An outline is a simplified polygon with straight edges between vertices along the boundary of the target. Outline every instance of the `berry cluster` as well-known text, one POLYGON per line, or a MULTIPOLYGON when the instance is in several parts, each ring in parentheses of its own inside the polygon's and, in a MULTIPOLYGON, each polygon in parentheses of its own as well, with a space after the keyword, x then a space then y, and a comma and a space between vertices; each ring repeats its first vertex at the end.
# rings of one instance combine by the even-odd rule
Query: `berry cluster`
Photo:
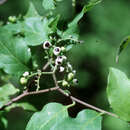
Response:
MULTIPOLYGON (((61 83, 62 83, 62 86, 66 86, 75 85, 79 82, 78 81, 75 77, 76 71, 74 70, 73 69, 71 64, 67 61, 67 57, 65 56, 66 52, 66 48, 62 46, 61 47, 59 46, 52 45, 51 42, 47 41, 46 40, 43 44, 43 49, 48 50, 46 51, 52 50, 53 54, 51 55, 52 63, 50 63, 54 66, 57 66, 57 70, 61 73, 65 72, 64 73, 64 76, 65 74, 64 78, 61 83)), ((47 54, 49 54, 48 52, 47 54)))
POLYGON ((31 72, 29 75, 29 72, 24 72, 23 76, 21 77, 20 82, 21 84, 26 86, 27 83, 29 78, 32 78, 30 77, 34 76, 38 79, 36 80, 35 81, 35 85, 37 86, 37 90, 39 90, 40 86, 39 85, 40 76, 43 74, 52 74, 54 71, 60 74, 59 75, 62 73, 63 76, 59 76, 63 78, 59 80, 58 83, 65 87, 68 87, 72 85, 77 85, 78 81, 75 77, 76 73, 75 69, 74 71, 72 66, 68 61, 66 55, 65 57, 66 53, 66 47, 62 46, 57 46, 49 41, 45 41, 44 43, 43 41, 43 46, 44 52, 47 54, 45 55, 47 56, 43 57, 49 61, 49 64, 51 68, 52 72, 43 72, 38 70, 36 73, 31 72))

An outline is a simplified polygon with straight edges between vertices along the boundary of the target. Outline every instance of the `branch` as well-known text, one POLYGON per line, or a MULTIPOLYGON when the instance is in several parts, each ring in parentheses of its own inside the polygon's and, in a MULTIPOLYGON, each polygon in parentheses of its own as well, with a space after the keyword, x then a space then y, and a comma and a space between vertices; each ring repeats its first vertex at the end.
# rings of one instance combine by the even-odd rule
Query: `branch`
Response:
POLYGON ((102 113, 109 115, 114 117, 119 118, 116 114, 109 112, 106 111, 96 107, 90 104, 86 103, 85 102, 78 99, 64 92, 65 91, 61 89, 58 85, 58 83, 54 72, 53 77, 53 79, 55 83, 56 87, 58 87, 57 91, 59 91, 59 92, 67 97, 69 97, 71 100, 83 105, 87 107, 95 110, 102 113))
POLYGON ((43 67, 42 69, 43 71, 47 69, 50 63, 50 61, 48 61, 43 67))
MULTIPOLYGON (((55 73, 56 69, 57 69, 57 65, 56 65, 53 70, 52 72, 41 72, 41 76, 42 74, 47 75, 53 75, 51 74, 55 73)), ((51 61, 47 62, 43 68, 43 70, 46 70, 49 65, 49 62, 51 61)), ((37 72, 35 73, 34 73, 28 76, 28 78, 30 78, 37 75, 39 73, 37 72)))
MULTIPOLYGON (((36 91, 28 92, 28 90, 26 90, 20 95, 12 99, 6 104, 1 107, 0 110, 2 110, 6 107, 19 100, 26 96, 31 95, 39 94, 47 92, 56 90, 58 87, 55 87, 47 89, 36 91)), ((50 63, 50 61, 49 61, 43 66, 43 70, 46 70, 48 67, 50 63)))
MULTIPOLYGON (((86 103, 85 102, 78 99, 64 92, 64 90, 63 90, 58 86, 58 82, 56 78, 55 72, 57 67, 56 67, 52 73, 52 76, 56 87, 46 89, 37 91, 28 92, 27 90, 25 91, 20 95, 12 99, 6 104, 0 108, 0 110, 2 110, 6 107, 19 100, 26 96, 31 95, 39 94, 48 92, 57 90, 59 92, 67 97, 68 97, 74 102, 76 102, 90 108, 102 113, 105 114, 118 118, 119 118, 116 114, 109 112, 106 111, 96 107, 90 104, 86 103)), ((44 70, 49 66, 49 62, 43 67, 43 71, 44 70)))
POLYGON ((71 100, 83 105, 87 107, 95 110, 102 113, 109 115, 114 117, 119 118, 116 114, 109 112, 106 111, 96 107, 90 104, 86 103, 85 102, 78 99, 72 96, 67 94, 60 88, 58 88, 57 91, 58 91, 64 95, 70 98, 71 100))
POLYGON ((33 91, 31 92, 25 91, 20 95, 12 99, 10 100, 12 101, 10 101, 6 104, 0 108, 0 110, 2 110, 6 107, 10 105, 15 102, 16 102, 26 96, 30 95, 34 95, 48 92, 57 90, 59 87, 52 87, 54 88, 43 89, 45 90, 33 91))

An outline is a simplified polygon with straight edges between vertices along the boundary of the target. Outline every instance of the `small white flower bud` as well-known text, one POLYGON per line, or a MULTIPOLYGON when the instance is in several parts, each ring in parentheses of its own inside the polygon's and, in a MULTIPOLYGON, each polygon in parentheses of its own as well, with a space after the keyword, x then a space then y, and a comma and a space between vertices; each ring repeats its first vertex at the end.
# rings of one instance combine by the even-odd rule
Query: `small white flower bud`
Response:
POLYGON ((58 56, 55 61, 56 66, 57 65, 61 65, 63 61, 63 57, 62 56, 58 56))
POLYGON ((65 68, 61 66, 60 69, 59 73, 60 72, 62 72, 66 69, 65 68))
POLYGON ((76 70, 74 70, 72 71, 74 75, 76 74, 76 70))
POLYGON ((67 65, 70 70, 72 70, 72 66, 68 61, 67 65))
POLYGON ((52 44, 48 41, 45 41, 43 44, 43 48, 45 49, 49 49, 51 45, 52 44))
POLYGON ((67 57, 63 55, 64 56, 62 56, 64 60, 67 60, 67 57))
POLYGON ((69 73, 68 76, 68 81, 70 81, 74 78, 74 74, 73 73, 69 73))
POLYGON ((29 75, 29 72, 24 72, 23 75, 25 77, 29 75))
POLYGON ((48 38, 53 39, 53 37, 51 36, 48 38))
POLYGON ((27 50, 30 54, 31 50, 29 47, 27 50))
POLYGON ((56 56, 60 54, 61 50, 61 48, 59 47, 55 47, 53 51, 54 55, 56 55, 56 56))
POLYGON ((75 85, 79 84, 78 83, 78 80, 77 79, 73 79, 74 86, 75 85))
POLYGON ((61 51, 64 52, 66 51, 66 48, 65 47, 61 47, 61 51))

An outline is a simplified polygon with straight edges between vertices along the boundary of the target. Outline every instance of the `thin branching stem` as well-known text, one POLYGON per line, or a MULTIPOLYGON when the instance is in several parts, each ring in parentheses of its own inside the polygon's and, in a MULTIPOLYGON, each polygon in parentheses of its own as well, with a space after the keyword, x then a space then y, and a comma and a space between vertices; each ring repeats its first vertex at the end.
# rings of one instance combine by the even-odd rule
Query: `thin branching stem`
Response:
POLYGON ((87 107, 95 110, 102 113, 109 115, 114 117, 119 118, 116 114, 103 110, 92 105, 78 99, 70 95, 69 94, 64 92, 64 90, 62 90, 58 85, 57 78, 56 80, 55 72, 53 75, 53 79, 55 83, 56 87, 59 87, 57 90, 58 91, 62 94, 70 98, 71 100, 83 105, 87 107))
MULTIPOLYGON (((2 107, 1 106, 0 110, 2 110, 13 103, 21 99, 26 96, 39 94, 48 92, 52 91, 56 91, 56 90, 65 96, 70 98, 72 100, 73 104, 76 102, 85 106, 92 109, 97 111, 103 114, 106 114, 116 118, 119 118, 116 114, 106 111, 96 107, 81 100, 75 97, 74 97, 71 95, 67 93, 65 93, 65 91, 59 87, 58 82, 56 78, 55 71, 56 73, 57 67, 58 66, 55 66, 53 72, 49 72, 49 74, 51 74, 53 78, 55 85, 55 87, 42 90, 35 91, 29 92, 27 91, 29 90, 26 90, 20 95, 12 99, 6 104, 2 107)), ((47 69, 48 65, 49 67, 50 62, 47 62, 43 68, 43 70, 47 69)), ((42 72, 42 74, 48 74, 48 72, 42 72)))
POLYGON ((31 95, 35 95, 44 93, 57 90, 59 87, 52 87, 54 88, 43 89, 45 90, 33 91, 31 92, 25 91, 21 94, 18 96, 12 99, 6 104, 2 107, 1 106, 0 110, 2 110, 6 107, 10 105, 15 102, 16 102, 24 97, 31 95))
MULTIPOLYGON (((57 69, 57 65, 56 65, 53 70, 52 72, 41 72, 41 75, 53 75, 51 74, 55 73, 56 69, 57 69)), ((35 72, 37 73, 34 73, 28 76, 27 78, 30 78, 34 76, 38 75, 39 72, 35 72)), ((48 66, 47 65, 47 67, 48 67, 48 66)), ((44 70, 45 70, 45 69, 44 68, 44 70)))

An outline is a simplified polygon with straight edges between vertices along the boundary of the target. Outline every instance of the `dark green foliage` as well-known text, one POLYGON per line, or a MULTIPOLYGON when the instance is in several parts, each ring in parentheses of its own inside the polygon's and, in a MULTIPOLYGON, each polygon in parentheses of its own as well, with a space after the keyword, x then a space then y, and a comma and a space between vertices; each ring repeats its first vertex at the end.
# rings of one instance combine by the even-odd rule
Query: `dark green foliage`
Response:
MULTIPOLYGON (((31 77, 29 79, 25 76, 27 83, 23 85, 20 84, 20 80, 24 72, 29 72, 30 75, 41 70, 43 66, 50 57, 55 58, 52 47, 49 51, 43 50, 43 43, 48 40, 54 46, 66 47, 65 53, 76 70, 77 75, 70 80, 72 84, 73 78, 77 78, 80 84, 72 88, 68 88, 69 85, 67 80, 67 90, 64 91, 69 94, 72 92, 78 97, 99 107, 109 110, 105 89, 107 80, 108 68, 111 66, 117 67, 124 70, 128 75, 130 73, 129 64, 129 50, 123 53, 122 52, 127 46, 130 41, 129 35, 130 33, 130 23, 129 25, 130 18, 129 1, 117 0, 114 1, 110 0, 105 0, 100 4, 101 0, 88 0, 74 1, 76 6, 72 5, 72 0, 30 0, 26 1, 19 0, 19 3, 15 0, 9 1, 9 0, 0 6, 0 86, 0 108, 13 98, 21 93, 26 89, 25 85, 30 86, 29 91, 36 90, 36 83, 38 76, 31 77), (122 53, 119 64, 115 64, 115 56, 117 61, 119 56, 122 53), (126 36, 129 36, 121 42, 121 45, 119 45, 120 40, 126 36), (116 51, 119 46, 118 52, 116 57, 116 51)), ((77 106, 71 109, 72 112, 69 111, 74 118, 68 115, 68 107, 57 103, 50 103, 46 105, 46 103, 56 101, 64 104, 68 104, 71 102, 68 102, 56 93, 52 94, 46 94, 35 96, 26 97, 23 99, 7 107, 2 111, 0 111, 0 129, 15 130, 22 130, 26 128, 28 130, 50 129, 59 130, 63 129, 68 130, 76 129, 89 130, 101 130, 101 125, 104 130, 129 130, 128 124, 120 120, 105 116, 102 125, 101 123, 101 114, 91 110, 83 110, 79 112, 83 107, 77 106), (18 119, 17 113, 22 113, 23 119, 18 119), (38 111, 30 118, 32 113, 26 111, 38 111), (52 115, 48 116, 48 112, 53 112, 52 115), (12 123, 13 118, 17 121, 12 123), (25 110, 21 110, 17 109, 19 107, 25 110), (12 111, 15 107, 17 111, 12 111), (43 122, 48 124, 43 126, 43 122), (23 121, 25 117, 25 122, 23 121)), ((116 69, 112 68, 110 69, 107 92, 108 98, 110 105, 116 114, 122 119, 126 121, 130 121, 129 108, 130 108, 129 99, 129 80, 124 73, 116 69)), ((53 82, 49 75, 45 76, 40 79, 40 83, 41 89, 49 88, 54 86, 53 82)), ((56 75, 59 79, 64 76, 61 73, 56 75)), ((67 79, 67 73, 64 77, 67 79)))

